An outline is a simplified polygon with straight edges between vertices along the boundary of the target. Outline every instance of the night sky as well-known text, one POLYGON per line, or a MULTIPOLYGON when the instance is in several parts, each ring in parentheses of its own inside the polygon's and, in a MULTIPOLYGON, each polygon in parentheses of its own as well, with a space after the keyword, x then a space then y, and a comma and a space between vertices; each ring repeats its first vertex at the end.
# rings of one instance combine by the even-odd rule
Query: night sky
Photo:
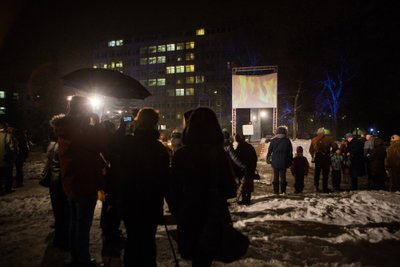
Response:
POLYGON ((279 87, 290 93, 296 90, 297 80, 302 80, 305 93, 303 99, 305 103, 308 97, 313 97, 325 70, 335 69, 339 62, 344 62, 350 78, 348 82, 343 106, 353 114, 361 124, 385 127, 387 131, 400 131, 399 123, 400 77, 398 40, 399 24, 398 8, 387 1, 263 1, 263 5, 255 1, 246 1, 236 4, 232 1, 205 1, 169 2, 144 1, 138 5, 139 1, 15 1, 0 4, 0 74, 2 78, 1 84, 18 81, 25 82, 32 71, 40 65, 49 62, 58 62, 60 75, 81 67, 91 66, 91 48, 95 41, 124 37, 137 33, 172 31, 210 25, 225 25, 231 23, 250 23, 258 34, 256 39, 259 52, 255 65, 279 65, 279 87))

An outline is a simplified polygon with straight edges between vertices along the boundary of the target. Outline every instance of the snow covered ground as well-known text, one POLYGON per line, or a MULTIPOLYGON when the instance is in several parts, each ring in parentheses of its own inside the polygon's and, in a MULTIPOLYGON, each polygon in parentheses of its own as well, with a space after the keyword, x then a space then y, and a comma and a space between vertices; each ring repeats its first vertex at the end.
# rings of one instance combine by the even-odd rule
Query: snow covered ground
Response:
MULTIPOLYGON (((250 237, 251 242, 248 252, 242 260, 229 264, 215 262, 212 266, 250 266, 254 267, 263 266, 399 266, 400 230, 400 193, 391 193, 384 191, 365 191, 366 178, 360 178, 360 191, 325 194, 316 194, 313 190, 313 175, 312 171, 306 179, 304 194, 293 194, 293 177, 288 175, 288 194, 284 196, 274 196, 271 184, 271 167, 265 163, 265 149, 259 144, 254 144, 260 152, 260 160, 257 166, 263 179, 256 183, 252 206, 239 206, 233 202, 230 208, 235 222, 235 226, 250 237)), ((29 160, 25 167, 26 178, 25 187, 19 188, 14 193, 0 196, 0 266, 14 267, 35 266, 62 266, 69 261, 69 254, 53 248, 52 241, 53 229, 49 228, 53 221, 48 190, 38 185, 39 175, 44 164, 45 155, 38 150, 31 153, 29 160)), ((164 226, 159 226, 157 235, 158 255, 158 267, 174 266, 174 260, 164 226)), ((92 256, 108 264, 108 258, 101 258, 101 233, 99 225, 101 202, 98 202, 91 232, 91 246, 92 256)), ((299 145, 303 145, 304 151, 308 151, 309 140, 298 140, 293 143, 294 148, 299 145)), ((110 266, 121 266, 119 258, 113 258, 110 266)), ((172 222, 167 227, 173 235, 176 227, 172 222)), ((179 259, 180 266, 190 266, 190 262, 179 259)), ((343 182, 343 189, 348 188, 348 184, 343 182)))

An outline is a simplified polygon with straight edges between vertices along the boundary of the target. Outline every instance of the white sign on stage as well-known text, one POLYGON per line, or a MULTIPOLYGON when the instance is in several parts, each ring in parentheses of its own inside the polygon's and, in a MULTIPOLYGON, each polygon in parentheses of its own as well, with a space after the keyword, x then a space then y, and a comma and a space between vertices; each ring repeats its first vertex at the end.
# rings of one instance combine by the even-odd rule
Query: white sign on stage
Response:
POLYGON ((254 126, 251 124, 247 125, 242 125, 243 136, 244 135, 253 135, 254 133, 254 126))

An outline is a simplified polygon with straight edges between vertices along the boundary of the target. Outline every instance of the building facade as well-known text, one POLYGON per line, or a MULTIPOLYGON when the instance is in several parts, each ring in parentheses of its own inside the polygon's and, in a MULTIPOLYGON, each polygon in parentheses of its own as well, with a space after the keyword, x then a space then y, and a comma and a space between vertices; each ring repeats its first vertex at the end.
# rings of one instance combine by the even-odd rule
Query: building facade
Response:
POLYGON ((120 71, 138 80, 151 92, 151 96, 142 101, 141 105, 154 107, 160 111, 160 130, 171 130, 182 127, 183 115, 185 111, 201 106, 207 106, 215 111, 222 127, 230 129, 231 121, 231 69, 239 57, 237 43, 241 31, 233 28, 217 28, 211 29, 201 28, 191 31, 175 33, 151 34, 101 42, 97 43, 93 53, 93 67, 113 69, 120 71))

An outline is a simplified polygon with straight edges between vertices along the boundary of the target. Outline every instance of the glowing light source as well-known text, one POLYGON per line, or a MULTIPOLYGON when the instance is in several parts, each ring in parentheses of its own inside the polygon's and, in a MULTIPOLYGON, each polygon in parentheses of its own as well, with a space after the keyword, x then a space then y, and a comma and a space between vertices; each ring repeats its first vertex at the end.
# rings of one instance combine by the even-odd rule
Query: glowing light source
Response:
POLYGON ((253 115, 252 120, 255 121, 257 120, 257 116, 253 115))
POLYGON ((266 111, 262 111, 261 110, 260 115, 262 118, 266 118, 267 116, 267 112, 266 111))
POLYGON ((99 109, 100 107, 103 103, 102 99, 98 96, 94 96, 89 99, 90 101, 90 103, 94 110, 95 109, 99 109))
POLYGON ((67 96, 67 101, 71 101, 72 97, 73 96, 67 96))

